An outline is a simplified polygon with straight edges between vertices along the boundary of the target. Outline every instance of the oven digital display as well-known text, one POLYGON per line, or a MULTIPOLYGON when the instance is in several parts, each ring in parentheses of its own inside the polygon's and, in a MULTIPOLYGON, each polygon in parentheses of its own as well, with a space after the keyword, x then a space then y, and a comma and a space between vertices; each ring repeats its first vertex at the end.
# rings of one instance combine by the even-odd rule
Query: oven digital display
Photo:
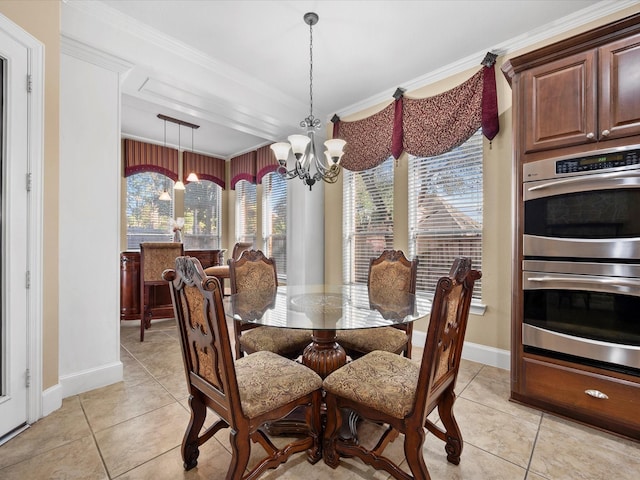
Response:
POLYGON ((556 161, 556 174, 605 169, 638 164, 640 163, 640 151, 634 149, 633 151, 613 153, 609 154, 565 160, 556 161))

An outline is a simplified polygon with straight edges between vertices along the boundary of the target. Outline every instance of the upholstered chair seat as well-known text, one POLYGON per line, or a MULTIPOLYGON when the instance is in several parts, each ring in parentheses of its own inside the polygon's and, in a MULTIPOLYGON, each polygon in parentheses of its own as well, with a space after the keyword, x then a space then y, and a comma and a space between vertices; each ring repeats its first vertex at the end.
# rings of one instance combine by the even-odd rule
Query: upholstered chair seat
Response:
POLYGON ((396 418, 404 418, 411 410, 415 402, 415 396, 420 367, 416 362, 396 354, 383 351, 375 351, 349 363, 330 375, 324 382, 324 388, 334 394, 358 402, 362 405, 381 411, 396 418))
POLYGON ((265 413, 276 409, 297 399, 305 396, 322 387, 322 380, 314 371, 299 363, 291 361, 277 354, 267 351, 259 351, 251 355, 238 359, 235 363, 236 374, 243 413, 249 418, 254 418, 265 413))
POLYGON ((299 356, 301 351, 311 343, 311 330, 286 329, 274 327, 259 327, 245 331, 239 338, 240 345, 242 350, 250 352, 268 351, 282 355, 286 357, 295 357, 299 356))
POLYGON ((338 343, 348 352, 366 352, 379 350, 396 353, 397 354, 401 353, 406 349, 409 339, 405 331, 392 327, 380 327, 378 328, 338 331, 337 336, 338 343))

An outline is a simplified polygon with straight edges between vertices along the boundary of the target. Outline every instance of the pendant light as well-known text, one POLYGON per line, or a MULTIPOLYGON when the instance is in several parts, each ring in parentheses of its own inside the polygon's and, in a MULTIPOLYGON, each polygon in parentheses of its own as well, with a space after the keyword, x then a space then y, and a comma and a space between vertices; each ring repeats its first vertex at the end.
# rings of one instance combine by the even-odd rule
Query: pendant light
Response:
MULTIPOLYGON (((171 201, 171 197, 168 192, 167 189, 166 185, 166 181, 165 179, 164 186, 164 191, 160 194, 159 199, 161 201, 171 201)), ((166 157, 166 119, 164 119, 164 142, 163 157, 166 157)))
MULTIPOLYGON (((187 177, 187 181, 190 182, 197 182, 200 180, 195 172, 190 172, 188 176, 187 177)), ((191 152, 193 156, 194 154, 194 127, 192 126, 191 128, 192 132, 191 152)))
MULTIPOLYGON (((185 186, 181 179, 181 175, 176 183, 175 181, 174 188, 174 190, 185 190, 185 186)), ((178 137, 178 153, 180 156, 181 140, 181 126, 182 125, 178 124, 178 130, 179 128, 178 137)), ((182 170, 180 167, 179 170, 180 174, 182 174, 182 170)))

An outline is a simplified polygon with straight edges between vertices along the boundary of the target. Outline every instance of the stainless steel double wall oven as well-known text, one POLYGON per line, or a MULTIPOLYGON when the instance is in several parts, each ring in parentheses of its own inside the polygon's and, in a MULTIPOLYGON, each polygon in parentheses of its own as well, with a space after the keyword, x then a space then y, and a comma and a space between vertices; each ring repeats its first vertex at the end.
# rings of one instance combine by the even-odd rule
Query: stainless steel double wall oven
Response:
POLYGON ((523 242, 523 342, 525 350, 616 370, 640 376, 640 144, 623 149, 607 150, 586 156, 549 159, 523 164, 524 229, 523 242))

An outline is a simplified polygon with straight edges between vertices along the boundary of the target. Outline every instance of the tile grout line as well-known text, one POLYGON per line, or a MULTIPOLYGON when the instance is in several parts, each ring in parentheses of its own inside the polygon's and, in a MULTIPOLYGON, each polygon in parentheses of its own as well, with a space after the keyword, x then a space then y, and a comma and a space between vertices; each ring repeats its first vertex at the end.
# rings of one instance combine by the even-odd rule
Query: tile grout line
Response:
POLYGON ((78 395, 78 400, 84 416, 91 433, 92 439, 99 456, 105 472, 109 480, 113 479, 112 478, 111 474, 107 466, 101 450, 96 438, 94 429, 90 422, 85 409, 82 399, 80 395, 78 395))
MULTIPOLYGON (((528 463, 526 469, 526 476, 525 478, 529 476, 531 465, 535 451, 542 424, 543 418, 545 414, 543 413, 542 413, 539 420, 538 425, 534 439, 528 463)), ((536 475, 540 475, 538 474, 536 473, 536 475)), ((534 473, 536 472, 531 472, 534 473)))

